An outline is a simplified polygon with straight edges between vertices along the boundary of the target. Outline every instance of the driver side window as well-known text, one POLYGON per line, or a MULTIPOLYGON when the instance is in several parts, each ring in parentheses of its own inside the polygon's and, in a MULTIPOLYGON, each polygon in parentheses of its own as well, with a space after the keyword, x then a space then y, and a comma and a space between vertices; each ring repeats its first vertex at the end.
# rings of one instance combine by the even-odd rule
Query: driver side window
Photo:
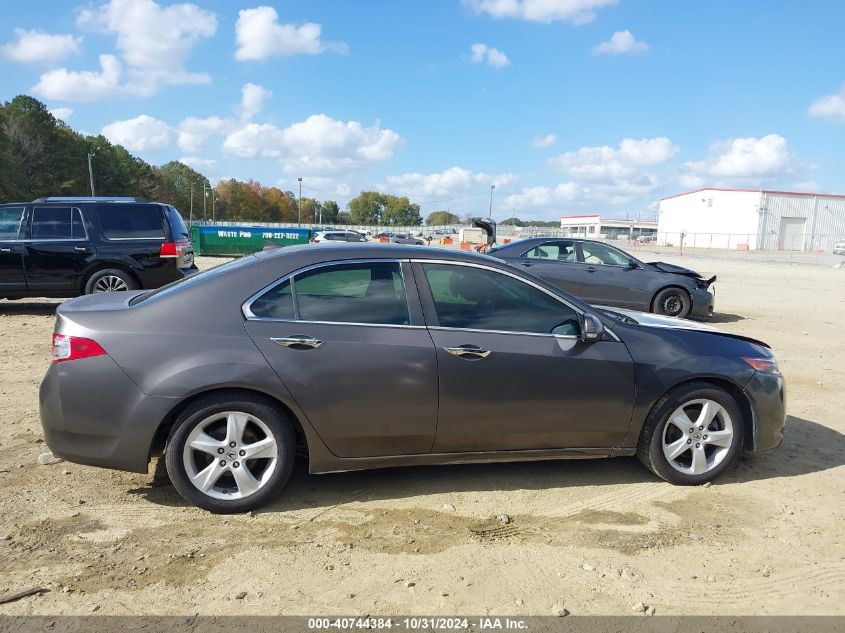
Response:
POLYGON ((546 293, 524 282, 505 274, 469 266, 446 264, 422 264, 431 291, 439 324, 443 327, 523 333, 550 334, 576 336, 580 334, 578 316, 575 310, 546 293))
POLYGON ((596 264, 625 267, 629 265, 631 260, 623 253, 603 244, 582 242, 581 246, 583 255, 584 262, 588 264, 596 264))
POLYGON ((522 256, 531 259, 547 259, 575 263, 577 260, 577 256, 574 243, 571 241, 555 241, 551 242, 545 242, 536 246, 523 254, 522 256))

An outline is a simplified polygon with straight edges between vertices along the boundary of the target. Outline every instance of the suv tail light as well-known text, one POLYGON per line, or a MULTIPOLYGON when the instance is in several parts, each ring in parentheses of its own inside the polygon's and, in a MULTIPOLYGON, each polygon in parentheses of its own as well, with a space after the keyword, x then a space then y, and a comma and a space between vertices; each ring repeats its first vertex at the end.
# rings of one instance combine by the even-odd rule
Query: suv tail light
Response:
POLYGON ((178 242, 164 242, 161 247, 159 256, 163 258, 183 258, 190 245, 190 242, 184 241, 178 242))
POLYGON ((54 333, 52 337, 52 363, 56 363, 73 360, 98 356, 107 354, 105 350, 95 341, 87 338, 70 336, 54 333))

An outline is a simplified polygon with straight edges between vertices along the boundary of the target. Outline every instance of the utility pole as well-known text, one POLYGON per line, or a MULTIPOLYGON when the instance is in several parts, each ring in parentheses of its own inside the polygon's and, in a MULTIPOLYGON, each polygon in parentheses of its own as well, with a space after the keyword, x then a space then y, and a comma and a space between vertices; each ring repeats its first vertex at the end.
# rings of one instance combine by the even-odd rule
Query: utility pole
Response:
POLYGON ((214 223, 215 219, 215 201, 216 197, 215 194, 214 189, 211 190, 212 204, 212 220, 214 223))
POLYGON ((190 186, 190 209, 189 224, 192 225, 193 209, 193 191, 195 183, 194 181, 191 181, 190 186))
POLYGON ((301 226, 301 222, 302 216, 301 217, 302 205, 301 207, 302 199, 302 177, 298 177, 299 187, 298 213, 298 226, 302 227, 301 226))
POLYGON ((90 152, 87 155, 89 174, 89 179, 91 192, 91 196, 94 197, 95 195, 94 181, 93 177, 92 162, 92 158, 97 154, 90 152))
POLYGON ((493 197, 493 193, 495 188, 495 184, 491 184, 490 187, 490 198, 489 213, 488 217, 492 220, 492 211, 493 197))
POLYGON ((207 200, 206 183, 205 179, 203 179, 203 219, 207 219, 207 211, 206 204, 207 200))

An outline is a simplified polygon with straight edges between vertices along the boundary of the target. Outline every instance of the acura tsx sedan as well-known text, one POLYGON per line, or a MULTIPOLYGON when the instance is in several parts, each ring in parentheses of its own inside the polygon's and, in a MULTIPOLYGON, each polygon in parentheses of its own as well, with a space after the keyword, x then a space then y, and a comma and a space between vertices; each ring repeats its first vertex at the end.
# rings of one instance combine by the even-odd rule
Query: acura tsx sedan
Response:
POLYGON ((417 246, 344 244, 297 246, 246 256, 156 290, 98 294, 72 299, 59 306, 53 341, 53 361, 40 388, 40 410, 46 441, 55 454, 73 462, 146 473, 152 456, 163 453, 170 480, 185 500, 216 513, 243 512, 267 503, 287 485, 296 454, 306 455, 311 473, 413 465, 637 455, 649 470, 674 484, 693 485, 713 481, 734 463, 742 451, 768 450, 780 444, 785 419, 784 382, 767 344, 684 320, 594 308, 541 279, 489 256, 417 246))
POLYGON ((607 243, 593 240, 545 237, 521 240, 491 249, 488 253, 520 267, 589 303, 597 303, 682 318, 709 319, 713 314, 715 297, 712 285, 717 276, 705 278, 695 271, 663 262, 646 263, 607 243))

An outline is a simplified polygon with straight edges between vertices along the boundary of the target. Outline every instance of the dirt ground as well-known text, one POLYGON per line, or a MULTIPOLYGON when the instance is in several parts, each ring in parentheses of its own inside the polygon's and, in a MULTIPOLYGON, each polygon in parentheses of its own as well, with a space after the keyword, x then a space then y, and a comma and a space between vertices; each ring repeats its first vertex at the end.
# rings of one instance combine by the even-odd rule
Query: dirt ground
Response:
POLYGON ((0 594, 34 586, 50 588, 50 592, 0 606, 0 614, 480 614, 546 615, 558 600, 573 614, 630 615, 635 602, 654 607, 657 614, 845 614, 845 438, 845 268, 668 258, 672 262, 719 274, 715 322, 721 327, 767 340, 773 346, 787 379, 789 417, 784 444, 777 450, 745 461, 709 488, 676 488, 650 475, 633 457, 607 460, 412 468, 311 476, 300 463, 286 492, 272 505, 252 515, 221 517, 186 506, 170 485, 162 467, 154 463, 148 475, 107 471, 63 462, 44 466, 35 461, 45 448, 38 415, 38 385, 48 365, 55 301, 0 302, 0 594), (496 518, 503 513, 511 518, 506 526, 496 518))

